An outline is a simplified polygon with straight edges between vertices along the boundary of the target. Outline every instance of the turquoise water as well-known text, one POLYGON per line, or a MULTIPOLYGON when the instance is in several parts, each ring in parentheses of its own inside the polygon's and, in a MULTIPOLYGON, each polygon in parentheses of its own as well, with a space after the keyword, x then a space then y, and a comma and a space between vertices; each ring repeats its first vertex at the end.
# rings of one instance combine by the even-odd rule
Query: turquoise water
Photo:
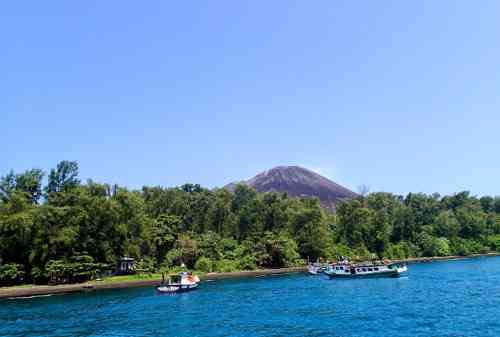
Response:
POLYGON ((500 258, 478 258, 465 260, 410 265, 410 276, 401 278, 338 280, 329 280, 324 277, 299 274, 210 282, 203 283, 199 289, 193 292, 175 295, 156 295, 153 288, 141 288, 18 300, 0 301, 0 336, 235 336, 472 336, 500 336, 500 258))

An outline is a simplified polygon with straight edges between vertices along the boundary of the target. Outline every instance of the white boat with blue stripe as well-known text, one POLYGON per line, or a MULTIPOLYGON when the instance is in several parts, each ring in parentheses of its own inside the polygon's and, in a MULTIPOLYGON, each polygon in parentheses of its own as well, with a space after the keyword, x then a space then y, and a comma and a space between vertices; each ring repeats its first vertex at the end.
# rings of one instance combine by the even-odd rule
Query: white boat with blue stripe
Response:
POLYGON ((347 262, 342 262, 340 263, 335 263, 330 265, 324 273, 331 278, 349 278, 372 277, 399 277, 408 273, 408 268, 406 264, 397 262, 396 263, 384 262, 372 262, 355 264, 347 262))

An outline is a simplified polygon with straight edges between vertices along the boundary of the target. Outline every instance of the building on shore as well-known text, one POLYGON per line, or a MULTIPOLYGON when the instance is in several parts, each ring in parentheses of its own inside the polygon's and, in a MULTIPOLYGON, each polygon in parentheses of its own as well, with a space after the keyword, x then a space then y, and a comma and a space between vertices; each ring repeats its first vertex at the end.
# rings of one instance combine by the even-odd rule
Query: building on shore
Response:
POLYGON ((117 266, 116 274, 130 274, 134 272, 135 270, 135 261, 133 258, 127 257, 122 257, 118 259, 117 266))

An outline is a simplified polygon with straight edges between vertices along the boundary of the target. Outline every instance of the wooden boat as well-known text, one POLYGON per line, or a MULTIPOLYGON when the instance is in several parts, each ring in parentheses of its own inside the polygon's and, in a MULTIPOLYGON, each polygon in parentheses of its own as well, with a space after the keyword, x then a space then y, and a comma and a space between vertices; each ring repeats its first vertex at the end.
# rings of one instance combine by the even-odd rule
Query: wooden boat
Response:
POLYGON ((163 281, 160 285, 156 287, 157 292, 162 293, 177 293, 189 291, 193 290, 197 288, 200 282, 199 277, 188 272, 180 272, 182 273, 170 275, 167 282, 163 281))
POLYGON ((371 277, 398 277, 407 273, 408 271, 407 265, 403 263, 392 263, 388 261, 382 262, 372 262, 355 264, 343 261, 345 262, 335 263, 329 266, 324 273, 331 278, 348 278, 371 277))
POLYGON ((307 267, 307 269, 308 273, 312 275, 316 275, 320 274, 324 272, 325 268, 322 264, 318 263, 309 263, 307 267))

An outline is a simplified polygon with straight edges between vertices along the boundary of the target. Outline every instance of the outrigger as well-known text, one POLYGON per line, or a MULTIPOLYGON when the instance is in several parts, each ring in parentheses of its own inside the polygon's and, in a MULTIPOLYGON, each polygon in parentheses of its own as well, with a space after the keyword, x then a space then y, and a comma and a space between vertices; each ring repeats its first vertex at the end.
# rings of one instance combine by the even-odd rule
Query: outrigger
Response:
POLYGON ((347 278, 370 277, 398 277, 407 273, 408 269, 406 264, 402 263, 392 263, 385 259, 383 262, 373 262, 357 263, 357 264, 346 261, 331 264, 324 273, 331 278, 347 278))
POLYGON ((189 272, 180 272, 182 273, 171 275, 169 276, 168 281, 165 281, 165 277, 162 273, 162 283, 156 287, 157 292, 162 293, 175 293, 184 292, 196 289, 199 285, 200 281, 199 277, 189 272))

